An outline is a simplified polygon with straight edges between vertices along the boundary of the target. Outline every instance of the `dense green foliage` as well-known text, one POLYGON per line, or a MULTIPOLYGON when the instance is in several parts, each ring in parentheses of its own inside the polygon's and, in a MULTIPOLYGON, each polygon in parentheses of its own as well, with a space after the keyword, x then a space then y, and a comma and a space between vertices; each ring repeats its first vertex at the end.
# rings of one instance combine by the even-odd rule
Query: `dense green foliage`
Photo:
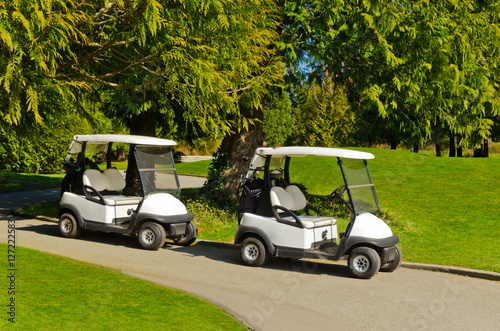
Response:
POLYGON ((356 131, 355 122, 356 115, 352 109, 348 102, 346 89, 336 85, 330 76, 326 76, 321 84, 314 82, 307 86, 302 86, 297 90, 299 100, 293 111, 296 120, 295 129, 295 140, 299 145, 332 147, 343 146, 351 146, 358 142, 355 138, 356 131))
MULTIPOLYGON (((18 274, 19 289, 16 293, 17 312, 16 319, 16 328, 24 330, 61 330, 65 329, 128 330, 144 329, 144 325, 151 325, 166 330, 236 330, 245 328, 219 308, 193 296, 177 290, 169 289, 128 276, 115 271, 94 266, 58 256, 18 247, 16 251, 16 257, 22 265, 22 270, 18 274)), ((0 320, 0 328, 5 330, 12 327, 6 317, 0 320)), ((8 303, 7 291, 2 291, 1 300, 8 303)), ((7 245, 0 244, 2 250, 7 251, 7 245)))
POLYGON ((263 119, 264 123, 263 127, 265 139, 268 145, 274 147, 280 146, 284 144, 288 138, 294 134, 295 122, 294 117, 292 117, 292 109, 290 99, 285 90, 272 92, 264 102, 263 113, 263 119))
POLYGON ((25 116, 22 121, 23 125, 10 125, 0 126, 0 168, 9 171, 29 173, 56 173, 62 171, 62 166, 63 158, 74 133, 73 128, 78 128, 78 133, 83 134, 92 132, 92 127, 84 120, 75 114, 66 115, 63 113, 56 119, 45 121, 44 124, 39 124, 25 116))
MULTIPOLYGON (((25 157, 47 146, 25 138, 26 144, 15 145, 15 141, 33 131, 37 137, 42 131, 61 130, 62 122, 79 121, 100 111, 136 132, 159 135, 195 144, 216 144, 229 134, 237 134, 243 129, 261 129, 254 121, 264 121, 265 137, 270 145, 280 145, 292 134, 293 141, 304 144, 325 145, 369 144, 383 142, 412 144, 432 139, 438 143, 457 136, 460 147, 476 148, 490 135, 499 115, 498 66, 500 38, 499 19, 500 5, 495 1, 418 0, 406 2, 388 1, 250 1, 191 0, 177 1, 140 0, 126 1, 86 0, 19 0, 0 3, 0 100, 5 106, 0 111, 0 135, 3 146, 2 167, 18 171, 53 171, 54 154, 45 162, 25 157), (286 86, 294 100, 293 113, 281 89, 283 73, 287 77, 286 86), (301 72, 306 74, 308 81, 291 79, 301 72), (278 51, 285 56, 288 66, 285 72, 278 51), (142 113, 152 113, 147 119, 138 120, 142 113)), ((90 128, 78 127, 78 131, 116 131, 114 126, 103 129, 92 124, 90 128)))
POLYGON ((347 89, 350 104, 359 115, 357 121, 361 130, 367 134, 368 142, 384 140, 399 143, 405 140, 412 142, 430 139, 435 129, 440 128, 453 135, 458 134, 462 137, 461 146, 475 148, 489 135, 493 120, 499 113, 498 74, 500 43, 500 5, 497 1, 449 0, 437 1, 419 0, 402 2, 369 0, 299 1, 284 1, 283 47, 287 52, 289 62, 297 67, 309 64, 311 78, 323 80, 326 73, 347 89))
POLYGON ((159 128, 161 135, 171 137, 172 132, 182 138, 195 142, 197 137, 205 138, 207 134, 220 139, 224 134, 252 124, 252 116, 240 116, 240 106, 254 109, 259 106, 268 86, 280 82, 283 66, 272 45, 277 37, 277 11, 273 1, 232 1, 206 0, 167 1, 145 0, 124 1, 84 0, 64 0, 45 1, 20 0, 0 3, 0 99, 5 106, 0 111, 0 129, 9 126, 25 126, 24 118, 32 116, 39 125, 53 120, 48 113, 60 117, 77 109, 82 115, 95 108, 117 118, 131 127, 138 124, 137 117, 143 112, 154 111, 158 115, 151 118, 164 126, 159 128), (72 105, 67 109, 48 109, 54 101, 72 105))

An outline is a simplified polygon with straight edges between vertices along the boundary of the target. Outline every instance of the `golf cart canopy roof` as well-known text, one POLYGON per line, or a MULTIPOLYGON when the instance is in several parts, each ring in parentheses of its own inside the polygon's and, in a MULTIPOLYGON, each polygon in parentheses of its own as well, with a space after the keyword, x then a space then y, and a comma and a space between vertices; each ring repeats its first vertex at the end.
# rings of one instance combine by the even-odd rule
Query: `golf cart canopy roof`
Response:
POLYGON ((315 147, 294 146, 270 148, 265 147, 257 148, 251 161, 249 169, 245 178, 251 178, 254 171, 260 171, 265 164, 267 157, 278 158, 282 159, 286 157, 304 157, 308 155, 323 156, 363 160, 374 159, 374 155, 370 153, 338 148, 315 147))
POLYGON ((65 159, 67 162, 71 156, 76 154, 82 151, 82 146, 84 142, 92 144, 106 144, 111 142, 116 143, 122 143, 139 145, 156 146, 175 146, 176 142, 172 140, 146 136, 132 135, 110 134, 97 134, 95 135, 76 135, 74 136, 69 148, 68 153, 65 159))
POLYGON ((299 157, 303 157, 307 155, 326 156, 354 159, 360 159, 365 160, 370 159, 374 159, 374 155, 370 153, 344 149, 335 148, 313 147, 292 146, 288 147, 268 148, 263 147, 256 150, 255 155, 265 156, 263 157, 270 155, 274 157, 283 157, 288 156, 299 157))
POLYGON ((142 145, 165 146, 174 146, 177 144, 171 140, 158 138, 154 137, 134 135, 108 134, 103 134, 101 135, 75 135, 72 140, 75 142, 105 143, 110 142, 124 143, 142 145))

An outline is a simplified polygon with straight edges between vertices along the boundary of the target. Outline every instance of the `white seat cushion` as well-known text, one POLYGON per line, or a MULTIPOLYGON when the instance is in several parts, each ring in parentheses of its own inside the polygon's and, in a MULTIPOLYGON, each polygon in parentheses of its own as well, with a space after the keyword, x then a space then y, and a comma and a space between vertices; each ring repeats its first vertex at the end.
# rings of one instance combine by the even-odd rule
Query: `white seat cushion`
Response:
MULTIPOLYGON (((305 196, 298 187, 294 185, 287 186, 286 190, 280 187, 272 187, 270 193, 272 206, 278 205, 286 208, 292 211, 300 210, 305 208, 307 203, 305 196)), ((336 224, 336 220, 334 218, 317 216, 297 215, 304 227, 308 229, 317 228, 336 224)), ((283 217, 288 220, 293 221, 292 217, 283 217)))
POLYGON ((303 224, 305 228, 316 228, 326 226, 335 225, 336 223, 336 219, 328 217, 312 216, 300 216, 300 219, 303 224))
POLYGON ((292 210, 301 210, 305 208, 307 204, 307 202, 306 198, 300 189, 295 185, 290 185, 288 186, 287 186, 285 190, 287 191, 292 198, 294 202, 294 208, 296 208, 292 210))
POLYGON ((295 210, 295 206, 294 201, 292 196, 281 187, 276 186, 271 188, 270 192, 271 200, 271 205, 274 206, 276 205, 281 206, 290 210, 295 210))
POLYGON ((141 197, 127 196, 105 196, 104 199, 106 203, 106 205, 113 206, 134 205, 138 205, 142 199, 141 197))
MULTIPOLYGON (((110 168, 101 173, 99 170, 89 169, 84 172, 83 179, 83 184, 91 187, 100 192, 105 190, 112 191, 117 191, 122 190, 125 186, 125 180, 118 170, 110 168)), ((110 206, 133 205, 139 204, 142 199, 141 197, 133 196, 128 196, 116 195, 114 196, 105 196, 103 197, 106 204, 110 206)))
POLYGON ((118 170, 114 168, 107 168, 103 173, 103 175, 107 178, 108 182, 108 186, 107 186, 106 190, 111 191, 120 191, 124 189, 126 185, 126 182, 124 178, 118 170))
POLYGON ((98 191, 102 191, 106 189, 109 185, 107 177, 102 174, 99 170, 93 169, 88 169, 84 171, 83 180, 83 184, 92 187, 96 190, 98 191))

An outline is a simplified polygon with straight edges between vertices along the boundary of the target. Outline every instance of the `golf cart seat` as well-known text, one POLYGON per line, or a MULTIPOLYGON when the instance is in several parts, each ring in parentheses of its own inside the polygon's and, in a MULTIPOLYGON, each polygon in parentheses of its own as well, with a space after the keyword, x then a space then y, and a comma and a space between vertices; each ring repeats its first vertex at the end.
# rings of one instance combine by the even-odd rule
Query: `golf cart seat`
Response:
POLYGON ((307 201, 301 190, 296 185, 288 185, 285 189, 277 186, 272 188, 270 193, 271 197, 271 204, 274 210, 278 211, 279 210, 284 211, 283 216, 277 215, 278 221, 283 220, 290 222, 294 221, 295 217, 299 219, 303 227, 308 229, 322 227, 336 224, 336 220, 334 218, 321 216, 301 215, 296 212, 307 207, 307 201))
POLYGON ((83 177, 84 191, 87 199, 96 201, 109 206, 131 205, 140 203, 141 197, 118 195, 120 194, 104 195, 104 196, 100 193, 105 191, 112 192, 120 191, 124 189, 126 184, 125 180, 118 170, 113 168, 109 168, 102 173, 98 170, 92 169, 87 169, 84 173, 83 177), (99 198, 92 197, 88 192, 89 190, 97 195, 99 198))

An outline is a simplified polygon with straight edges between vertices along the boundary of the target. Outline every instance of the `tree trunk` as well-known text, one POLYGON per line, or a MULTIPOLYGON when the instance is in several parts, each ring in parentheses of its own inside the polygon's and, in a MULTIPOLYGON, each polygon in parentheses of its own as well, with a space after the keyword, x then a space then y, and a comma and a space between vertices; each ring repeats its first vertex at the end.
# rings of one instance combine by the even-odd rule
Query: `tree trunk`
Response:
POLYGON ((455 135, 453 134, 451 132, 449 136, 450 140, 450 144, 449 157, 454 157, 456 156, 456 152, 455 135))
POLYGON ((463 152, 462 147, 459 147, 462 139, 463 138, 459 135, 457 135, 457 157, 461 157, 463 156, 463 152))
POLYGON ((483 157, 488 158, 489 158, 489 139, 487 138, 485 139, 484 140, 483 157))
POLYGON ((436 155, 437 157, 441 157, 441 146, 440 144, 436 142, 435 144, 436 146, 436 155))
MULTIPOLYGON (((242 174, 245 174, 249 164, 248 161, 244 161, 242 157, 246 156, 251 158, 257 147, 262 147, 264 143, 264 138, 262 122, 254 121, 255 124, 249 126, 248 131, 243 129, 233 134, 226 136, 223 140, 219 148, 219 153, 226 153, 229 159, 230 166, 228 170, 225 171, 223 178, 226 188, 233 196, 237 197, 238 195, 239 180, 242 174)), ((263 122, 263 111, 259 110, 252 112, 250 109, 242 107, 241 112, 242 115, 247 118, 255 118, 263 122)))
POLYGON ((391 150, 396 150, 397 148, 397 140, 393 137, 392 137, 390 142, 390 146, 391 150))
POLYGON ((489 142, 488 139, 484 139, 479 149, 474 150, 474 157, 489 157, 489 151, 488 146, 489 142))
MULTIPOLYGON (((150 109, 137 115, 133 115, 132 118, 130 128, 130 134, 134 135, 153 136, 154 138, 156 131, 156 120, 154 108, 150 108, 150 109)), ((128 165, 126 173, 126 186, 124 190, 124 195, 134 195, 143 196, 144 194, 139 179, 138 168, 135 159, 132 148, 129 152, 128 161, 128 165)))
POLYGON ((416 140, 413 144, 413 151, 414 153, 418 153, 419 149, 419 142, 417 141, 416 140))

